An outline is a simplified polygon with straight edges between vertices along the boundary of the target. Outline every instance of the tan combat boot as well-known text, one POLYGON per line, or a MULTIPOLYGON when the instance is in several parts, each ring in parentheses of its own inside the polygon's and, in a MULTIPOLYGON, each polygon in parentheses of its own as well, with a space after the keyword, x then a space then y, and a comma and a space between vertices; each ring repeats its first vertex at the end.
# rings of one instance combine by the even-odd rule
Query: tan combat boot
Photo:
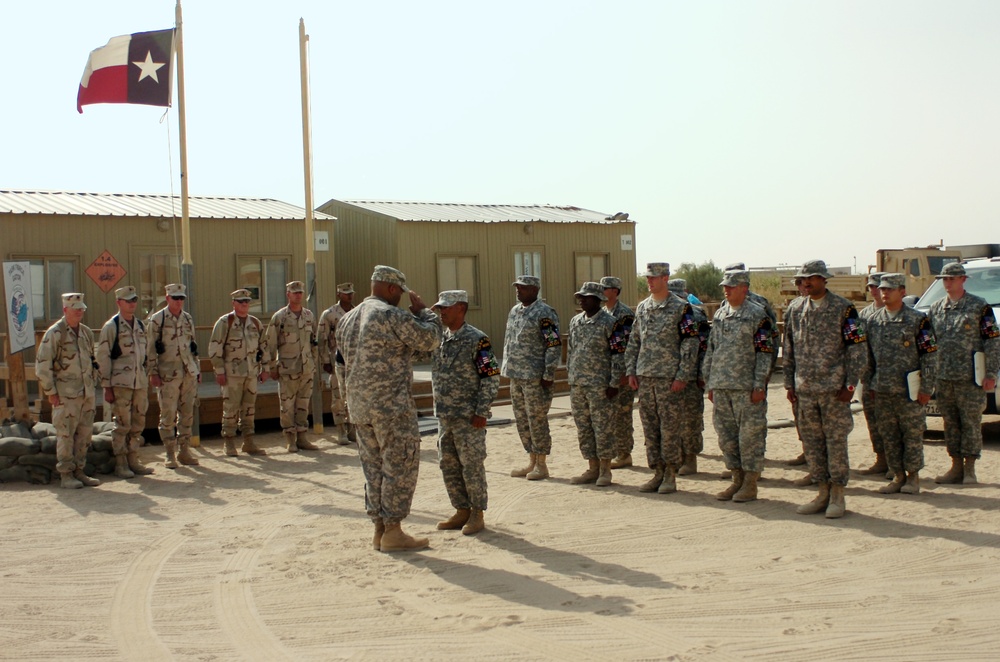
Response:
POLYGON ((424 549, 429 546, 429 540, 426 538, 414 538, 402 531, 400 522, 386 523, 385 528, 380 541, 380 552, 410 551, 424 549))
POLYGON ((174 469, 178 468, 178 464, 176 456, 176 441, 169 441, 165 443, 166 458, 165 465, 166 468, 174 469))
POLYGON ((462 528, 469 520, 470 516, 470 509, 456 509, 456 512, 448 519, 440 522, 436 525, 438 530, 454 530, 462 528))
POLYGON ((785 462, 785 466, 798 466, 806 464, 806 459, 804 453, 802 453, 795 458, 794 458, 785 462))
POLYGON ((581 475, 573 477, 570 479, 571 484, 586 484, 595 482, 599 476, 599 461, 596 459, 588 459, 589 466, 588 469, 584 471, 581 475))
POLYGON ((829 502, 825 512, 826 519, 834 519, 842 517, 846 511, 846 506, 844 492, 844 486, 837 484, 831 484, 829 502))
POLYGON ((511 477, 525 477, 534 470, 536 462, 536 454, 532 453, 529 453, 529 462, 527 466, 519 469, 515 469, 510 472, 511 477))
POLYGON ((676 469, 673 465, 668 465, 665 470, 663 479, 657 490, 658 494, 667 494, 676 492, 676 469))
POLYGON ((130 470, 125 453, 114 456, 116 461, 114 474, 118 477, 127 479, 135 477, 135 474, 130 470))
POLYGON ((297 431, 296 436, 297 441, 296 441, 298 449, 301 450, 313 451, 320 450, 319 446, 309 440, 305 431, 297 431))
POLYGON ((888 467, 885 455, 884 453, 876 453, 876 459, 874 464, 870 467, 866 469, 862 469, 857 472, 861 475, 868 475, 883 474, 888 471, 888 467))
POLYGON ((905 472, 901 471, 899 473, 895 474, 893 480, 889 483, 883 486, 878 489, 879 493, 886 494, 894 494, 900 492, 906 481, 906 477, 905 472))
POLYGON ((818 483, 819 490, 816 497, 812 501, 797 508, 797 513, 805 515, 814 514, 825 511, 829 505, 830 499, 830 483, 818 483))
POLYGON ((965 457, 964 459, 963 476, 962 483, 967 485, 972 484, 977 484, 977 477, 975 471, 975 466, 977 458, 973 457, 965 457))
POLYGON ((633 466, 633 460, 630 453, 623 453, 611 460, 610 467, 612 469, 616 469, 633 466))
POLYGON ((177 460, 184 465, 196 466, 200 464, 198 459, 191 453, 189 441, 182 441, 180 444, 180 451, 177 456, 177 460))
POLYGON ((255 444, 254 439, 254 435, 244 435, 241 450, 250 455, 266 455, 266 451, 255 444))
POLYGON ((744 472, 744 477, 742 487, 733 496, 732 501, 740 503, 749 502, 757 499, 758 492, 757 487, 757 483, 760 473, 758 472, 744 472))
POLYGON ((79 489, 83 487, 83 483, 75 478, 74 477, 72 472, 60 472, 61 480, 61 487, 68 489, 79 489))
POLYGON ((298 448, 296 440, 296 432, 293 430, 289 431, 283 431, 283 436, 285 440, 286 444, 286 449, 288 453, 297 453, 299 449, 298 448))
POLYGON ((235 441, 234 437, 224 437, 224 451, 226 456, 234 457, 239 455, 235 445, 235 441))
POLYGON ((807 487, 813 485, 814 481, 811 475, 808 473, 803 476, 793 481, 793 485, 799 487, 807 487))
POLYGON ((484 516, 484 511, 477 509, 472 509, 471 514, 468 521, 462 529, 462 533, 465 535, 473 535, 485 529, 484 516))
POLYGON ((655 492, 663 481, 664 473, 664 469, 657 466, 654 470, 654 474, 651 479, 639 487, 639 492, 655 492))
POLYGON ((100 480, 89 476, 81 469, 76 469, 73 473, 74 478, 79 481, 85 486, 91 487, 95 487, 101 484, 100 480))
POLYGON ((686 475, 692 475, 697 473, 697 454, 692 453, 684 456, 682 464, 678 470, 677 475, 685 476, 686 475))
POLYGON ((535 465, 533 470, 527 474, 526 478, 529 480, 541 480, 549 477, 549 473, 546 462, 547 456, 541 453, 535 455, 535 465))
POLYGON ((337 426, 337 432, 335 438, 338 445, 349 445, 350 443, 348 428, 347 424, 342 424, 337 426))
POLYGON ((599 474, 597 479, 595 485, 599 487, 605 487, 611 485, 612 481, 611 465, 611 459, 606 460, 599 460, 599 474))
POLYGON ((902 487, 900 492, 907 494, 919 494, 920 490, 920 479, 918 470, 907 474, 906 481, 902 487))
POLYGON ((723 491, 717 494, 716 499, 724 501, 731 500, 735 494, 739 491, 742 486, 744 478, 744 473, 742 469, 738 468, 731 471, 732 483, 723 491))
POLYGON ((377 519, 374 523, 375 531, 374 529, 373 546, 374 551, 381 551, 381 540, 385 530, 384 522, 380 519, 377 519))
POLYGON ((136 475, 149 475, 154 473, 153 469, 143 465, 138 456, 137 451, 129 451, 126 456, 129 469, 136 475))
POLYGON ((935 482, 939 484, 958 484, 963 482, 964 472, 963 461, 961 457, 952 457, 952 466, 946 473, 936 477, 935 482))

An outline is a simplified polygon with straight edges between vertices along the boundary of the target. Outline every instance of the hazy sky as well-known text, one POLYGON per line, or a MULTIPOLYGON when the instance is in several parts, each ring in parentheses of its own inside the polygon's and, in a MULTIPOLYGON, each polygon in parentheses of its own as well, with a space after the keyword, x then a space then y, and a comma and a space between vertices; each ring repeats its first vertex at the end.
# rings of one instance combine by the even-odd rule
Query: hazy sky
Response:
MULTIPOLYGON (((304 17, 310 42, 315 198, 317 206, 331 198, 461 202, 570 204, 611 213, 626 210, 636 222, 637 262, 745 262, 758 267, 824 257, 830 265, 866 267, 879 247, 999 241, 997 210, 1000 205, 1000 1, 806 1, 504 2, 377 2, 189 0, 184 6, 189 178, 192 195, 267 197, 304 204, 297 20, 304 17)), ((116 35, 172 27, 175 5, 169 0, 70 2, 5 2, 0 23, 0 127, 0 189, 167 193, 179 190, 176 107, 161 124, 162 108, 96 104, 76 113, 76 92, 89 52, 116 35)))

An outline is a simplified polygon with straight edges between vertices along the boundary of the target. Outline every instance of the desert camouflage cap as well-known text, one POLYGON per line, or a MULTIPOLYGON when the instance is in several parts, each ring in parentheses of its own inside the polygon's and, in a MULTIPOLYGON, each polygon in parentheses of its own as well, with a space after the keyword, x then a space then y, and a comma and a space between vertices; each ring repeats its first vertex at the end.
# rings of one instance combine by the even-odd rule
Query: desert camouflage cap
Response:
POLYGON ((337 294, 350 294, 354 293, 354 285, 350 282, 346 282, 337 285, 337 294))
POLYGON ((680 278, 668 280, 668 289, 672 292, 678 294, 683 293, 687 293, 687 284, 686 279, 680 278))
POLYGON ((381 282, 399 286, 405 292, 409 292, 409 288, 406 285, 406 280, 405 275, 401 271, 390 266, 378 265, 374 268, 371 280, 377 282, 381 282))
POLYGON ((833 274, 828 272, 825 262, 822 260, 813 260, 805 262, 794 277, 799 278, 806 278, 812 276, 820 276, 826 279, 833 278, 833 274))
POLYGON ((536 276, 526 275, 519 275, 512 285, 519 285, 535 287, 540 287, 540 278, 536 276))
POLYGON ((871 287, 872 286, 879 287, 882 278, 885 274, 885 272, 871 272, 868 277, 867 286, 871 287))
POLYGON ((458 303, 468 303, 468 293, 464 290, 449 290, 440 292, 438 300, 432 307, 440 307, 445 308, 450 307, 458 303))
POLYGON ((62 301, 62 307, 66 309, 87 310, 87 305, 83 302, 84 294, 80 293, 65 293, 61 295, 62 301))
POLYGON ((237 289, 231 293, 231 299, 234 301, 250 301, 253 299, 252 295, 249 290, 245 289, 237 289))
POLYGON ((723 280, 720 283, 721 286, 726 286, 731 287, 743 284, 749 285, 750 281, 750 275, 748 271, 744 270, 735 269, 733 270, 727 270, 724 274, 723 280))
POLYGON ((117 300, 133 301, 139 299, 136 290, 133 286, 123 286, 115 290, 115 295, 117 300))
POLYGON ((661 263, 647 263, 646 272, 641 275, 645 277, 669 276, 670 272, 670 265, 666 261, 661 263))
POLYGON ((966 271, 963 265, 957 262, 953 262, 944 266, 940 274, 935 276, 935 278, 940 278, 962 276, 967 276, 966 271))
POLYGON ((614 277, 606 276, 601 279, 600 284, 605 289, 609 288, 613 288, 621 290, 621 279, 614 277))
POLYGON ((881 289, 900 289, 905 288, 906 283, 906 279, 904 275, 900 273, 886 273, 881 276, 879 287, 881 289))
POLYGON ((606 301, 607 299, 603 292, 603 288, 599 282, 585 282, 582 286, 580 290, 575 293, 575 296, 581 297, 586 296, 592 296, 597 298, 602 301, 606 301))
POLYGON ((181 297, 186 298, 186 285, 174 283, 165 286, 165 293, 167 297, 181 297))
POLYGON ((286 284, 286 293, 300 293, 305 291, 305 287, 302 281, 295 280, 286 284))

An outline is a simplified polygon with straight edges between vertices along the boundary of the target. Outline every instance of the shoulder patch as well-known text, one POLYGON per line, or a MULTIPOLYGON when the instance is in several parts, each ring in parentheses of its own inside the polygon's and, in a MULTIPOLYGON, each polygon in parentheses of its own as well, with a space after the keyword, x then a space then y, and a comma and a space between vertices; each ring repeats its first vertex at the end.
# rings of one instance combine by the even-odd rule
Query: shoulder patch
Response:
POLYGON ((484 378, 499 375, 500 371, 488 337, 482 337, 477 344, 475 358, 475 363, 478 374, 480 378, 484 378))
POLYGON ((612 354, 624 354, 627 346, 629 331, 626 331, 622 320, 617 320, 614 324, 611 334, 608 340, 610 350, 612 354))
POLYGON ((759 353, 764 353, 773 354, 775 350, 774 343, 774 336, 771 323, 769 318, 765 317, 760 322, 754 334, 754 343, 755 351, 759 353))
POLYGON ((678 331, 681 338, 699 338, 698 326, 694 318, 692 307, 688 303, 684 308, 681 318, 678 324, 678 331))
POLYGON ((544 318, 540 320, 539 326, 546 348, 556 347, 561 345, 561 341, 556 323, 550 318, 544 318))
POLYGON ((991 306, 987 305, 983 308, 980 321, 980 331, 982 339, 990 339, 1000 337, 1000 329, 991 306))
POLYGON ((920 355, 931 353, 937 351, 936 339, 932 329, 930 321, 927 316, 923 316, 918 324, 916 335, 917 350, 920 355))
POLYGON ((865 332, 860 322, 856 308, 853 305, 846 308, 843 315, 842 330, 842 340, 845 345, 859 344, 867 340, 865 332))

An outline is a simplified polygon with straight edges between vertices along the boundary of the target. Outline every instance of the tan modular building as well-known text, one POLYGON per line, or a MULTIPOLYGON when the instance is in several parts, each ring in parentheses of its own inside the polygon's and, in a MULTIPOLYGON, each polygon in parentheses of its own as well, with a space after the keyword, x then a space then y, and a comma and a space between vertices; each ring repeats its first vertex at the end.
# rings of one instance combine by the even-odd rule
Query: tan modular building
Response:
POLYGON ((512 281, 521 273, 540 276, 542 284, 541 297, 557 310, 563 328, 577 311, 574 294, 582 283, 612 274, 623 280, 622 300, 633 307, 637 302, 635 245, 635 223, 624 214, 611 215, 571 206, 529 205, 490 205, 373 201, 342 201, 332 199, 318 209, 336 218, 334 242, 338 282, 354 281, 358 300, 367 294, 373 265, 386 263, 405 272, 408 282, 430 305, 440 290, 465 288, 470 294, 469 322, 487 332, 499 354, 509 310, 516 302, 512 281))

